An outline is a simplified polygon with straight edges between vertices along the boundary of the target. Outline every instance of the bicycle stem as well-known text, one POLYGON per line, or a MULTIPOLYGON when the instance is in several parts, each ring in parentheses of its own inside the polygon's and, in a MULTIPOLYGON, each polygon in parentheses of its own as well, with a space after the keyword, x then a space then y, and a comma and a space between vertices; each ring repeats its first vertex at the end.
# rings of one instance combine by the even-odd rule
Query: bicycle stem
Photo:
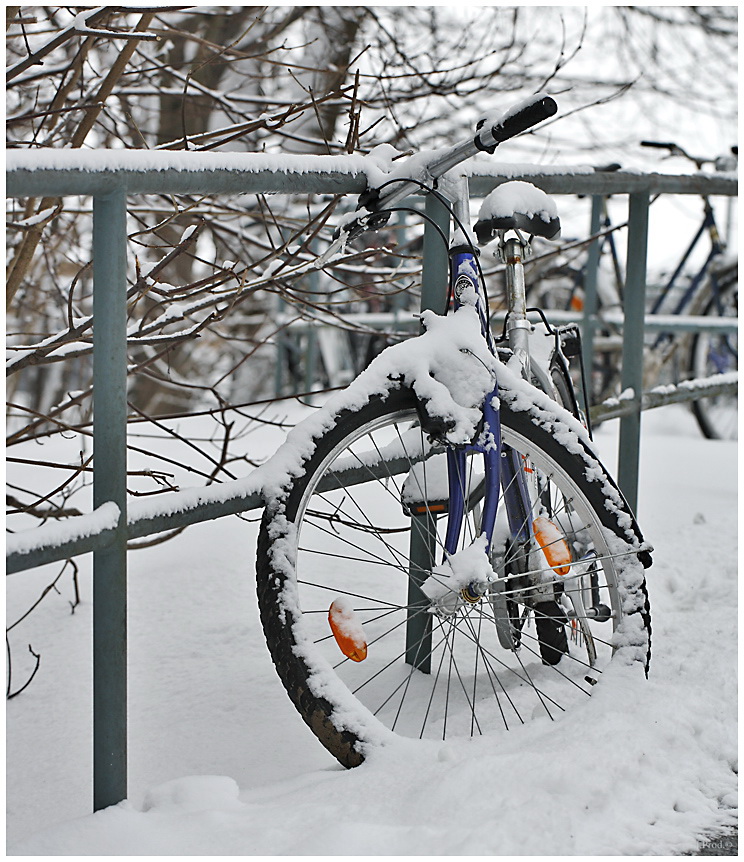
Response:
MULTIPOLYGON (((433 159, 424 169, 426 180, 433 185, 441 177, 452 168, 472 157, 479 151, 473 140, 466 140, 454 146, 440 156, 433 159)), ((383 210, 400 202, 410 195, 421 191, 419 182, 412 182, 401 179, 400 183, 395 185, 388 191, 381 193, 376 207, 383 210)))

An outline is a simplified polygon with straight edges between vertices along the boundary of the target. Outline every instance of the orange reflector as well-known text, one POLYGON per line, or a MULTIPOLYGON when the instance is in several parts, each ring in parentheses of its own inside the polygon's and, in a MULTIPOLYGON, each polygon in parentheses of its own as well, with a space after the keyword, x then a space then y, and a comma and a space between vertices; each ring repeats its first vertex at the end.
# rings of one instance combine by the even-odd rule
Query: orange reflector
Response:
POLYGON ((570 306, 572 311, 583 311, 584 306, 584 302, 582 297, 578 295, 574 294, 571 298, 570 302, 570 306))
POLYGON ((419 504, 410 506, 410 514, 423 514, 427 512, 436 513, 444 513, 446 510, 446 503, 433 503, 429 504, 419 504))
POLYGON ((543 517, 537 517, 533 523, 533 531, 536 540, 544 554, 549 566, 559 575, 565 575, 569 573, 572 560, 568 544, 560 529, 548 519, 543 517))
POLYGON ((367 643, 363 628, 357 617, 349 600, 345 598, 337 598, 332 603, 329 609, 328 620, 335 639, 340 649, 345 656, 356 662, 362 662, 367 656, 367 643))

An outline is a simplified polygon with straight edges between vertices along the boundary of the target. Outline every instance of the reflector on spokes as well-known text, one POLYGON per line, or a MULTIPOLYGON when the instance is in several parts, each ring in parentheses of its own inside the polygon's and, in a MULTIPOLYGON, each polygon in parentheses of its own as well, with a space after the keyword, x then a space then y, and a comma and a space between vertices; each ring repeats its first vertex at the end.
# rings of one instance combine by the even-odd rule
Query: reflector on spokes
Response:
POLYGON ((348 658, 356 662, 362 662, 367 656, 367 643, 363 628, 349 600, 338 596, 332 603, 329 609, 328 620, 334 637, 342 653, 348 658))

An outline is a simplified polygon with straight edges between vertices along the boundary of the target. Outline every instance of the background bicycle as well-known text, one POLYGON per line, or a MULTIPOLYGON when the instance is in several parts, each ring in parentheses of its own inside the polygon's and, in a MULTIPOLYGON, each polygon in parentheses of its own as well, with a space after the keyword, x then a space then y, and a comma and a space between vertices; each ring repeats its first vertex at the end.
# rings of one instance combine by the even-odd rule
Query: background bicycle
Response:
MULTIPOLYGON (((648 286, 647 301, 648 328, 644 366, 644 390, 682 380, 697 380, 738 371, 738 341, 736 333, 712 329, 717 319, 738 318, 738 261, 735 250, 729 250, 732 200, 727 201, 725 219, 718 217, 709 197, 701 197, 702 213, 696 230, 666 276, 648 286), (698 332, 664 332, 664 319, 679 323, 683 317, 704 318, 711 328, 698 332)), ((597 237, 599 260, 593 294, 598 319, 591 344, 591 405, 620 394, 622 335, 622 312, 624 297, 624 264, 616 236, 627 224, 613 221, 606 197, 595 200, 592 234, 597 237)), ((578 319, 584 314, 588 265, 585 248, 580 244, 556 263, 553 255, 539 261, 532 279, 536 305, 573 313, 578 319)), ((705 437, 737 439, 738 404, 735 393, 692 400, 691 408, 705 437)), ((711 163, 719 171, 736 171, 738 149, 734 147, 730 156, 711 159, 692 156, 676 144, 645 141, 642 145, 670 151, 671 155, 682 157, 700 169, 711 163)), ((619 169, 616 164, 601 170, 619 169)))

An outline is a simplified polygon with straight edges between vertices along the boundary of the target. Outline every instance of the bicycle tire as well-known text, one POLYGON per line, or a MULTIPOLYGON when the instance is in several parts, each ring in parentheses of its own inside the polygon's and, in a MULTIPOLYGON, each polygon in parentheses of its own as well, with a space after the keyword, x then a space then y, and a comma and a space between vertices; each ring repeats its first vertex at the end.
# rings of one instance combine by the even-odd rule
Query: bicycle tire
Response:
MULTIPOLYGON (((738 371, 738 339, 736 334, 695 333, 691 342, 688 365, 688 377, 693 380, 717 374, 738 371)), ((738 439, 738 399, 735 394, 715 396, 692 401, 692 410, 702 434, 709 439, 738 439)), ((714 295, 712 286, 709 281, 706 286, 707 297, 700 313, 704 316, 715 316, 738 317, 738 266, 734 266, 718 277, 718 296, 714 295)))
MULTIPOLYGON (((410 389, 396 388, 383 397, 373 396, 362 409, 341 411, 267 503, 259 535, 256 570, 260 616, 272 661, 296 709, 323 745, 347 768, 361 764, 369 747, 384 743, 392 735, 450 738, 523 723, 536 713, 553 716, 586 697, 613 655, 647 666, 650 658, 650 616, 643 566, 649 564, 639 531, 618 490, 586 444, 573 438, 570 451, 553 435, 556 430, 566 433, 567 413, 556 412, 548 398, 529 410, 501 393, 503 440, 527 459, 521 462, 533 481, 559 490, 551 517, 570 524, 574 553, 585 555, 558 589, 553 575, 547 584, 533 584, 534 548, 529 557, 512 553, 504 527, 495 546, 503 556, 502 575, 507 575, 512 618, 503 616, 497 587, 473 604, 464 603, 447 619, 429 613, 432 656, 413 670, 421 650, 413 635, 405 644, 406 630, 424 615, 405 610, 424 594, 408 585, 423 578, 406 562, 410 540, 432 542, 434 517, 424 513, 425 530, 403 510, 401 494, 424 497, 420 480, 404 489, 404 479, 422 470, 427 506, 438 493, 433 472, 440 447, 430 447, 419 424, 416 399, 410 389), (369 644, 369 656, 360 663, 341 654, 326 621, 330 602, 337 595, 354 598, 369 644), (582 618, 565 624, 551 612, 539 617, 558 631, 538 637, 531 631, 536 607, 547 602, 566 611, 566 603, 583 609, 582 618), (589 620, 586 602, 589 590, 611 614, 613 622, 589 620), (354 467, 354 485, 339 486, 337 470, 354 467), (568 631, 583 642, 566 656, 564 640, 568 631), (382 684, 394 674, 390 694, 380 710, 382 684), (471 654, 472 670, 458 667, 461 649, 471 654), (431 672, 449 662, 446 698, 441 672, 431 672), (405 711, 410 707, 417 721, 424 715, 421 733, 405 711), (558 663, 550 661, 551 650, 559 650, 558 663), (386 440, 388 461, 381 459, 386 440), (376 479, 362 481, 376 471, 376 479)), ((477 483, 470 479, 467 515, 472 522, 480 518, 477 483)), ((544 510, 544 487, 535 494, 544 510)))

